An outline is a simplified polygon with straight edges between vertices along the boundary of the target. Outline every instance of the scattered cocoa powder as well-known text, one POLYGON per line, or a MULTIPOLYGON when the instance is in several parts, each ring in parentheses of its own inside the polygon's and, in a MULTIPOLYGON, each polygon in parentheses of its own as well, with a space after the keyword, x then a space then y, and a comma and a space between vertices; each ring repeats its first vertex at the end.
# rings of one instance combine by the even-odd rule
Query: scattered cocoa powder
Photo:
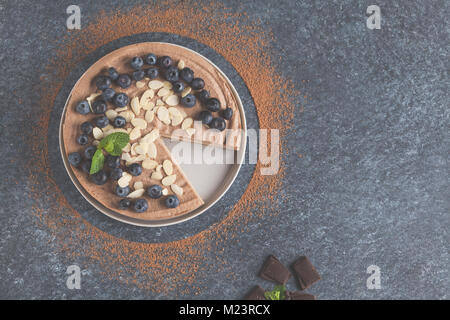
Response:
POLYGON ((292 128, 296 100, 299 95, 291 81, 284 78, 277 69, 280 60, 270 47, 274 36, 258 21, 251 20, 245 13, 237 13, 219 3, 209 2, 198 8, 198 1, 160 2, 146 6, 138 6, 126 11, 100 12, 96 18, 80 30, 71 32, 57 43, 58 48, 44 72, 47 76, 38 89, 41 94, 40 104, 33 106, 40 118, 28 140, 33 151, 28 166, 30 183, 36 202, 33 213, 40 228, 45 228, 53 237, 59 250, 70 259, 82 258, 98 266, 109 279, 116 280, 163 295, 197 295, 204 286, 202 275, 204 271, 213 270, 225 271, 229 279, 237 279, 228 267, 231 263, 223 253, 251 223, 270 215, 278 214, 279 203, 282 199, 283 180, 285 164, 281 156, 279 174, 271 176, 261 176, 259 163, 243 196, 221 222, 187 239, 165 243, 139 243, 117 238, 100 230, 86 221, 70 205, 51 177, 48 156, 47 141, 40 138, 47 136, 51 108, 64 80, 72 69, 90 53, 101 46, 119 38, 146 32, 166 32, 192 38, 214 49, 233 65, 245 82, 255 103, 260 128, 279 129, 281 142, 280 151, 282 155, 288 152, 282 137, 292 128), (51 204, 51 209, 41 207, 39 203, 51 204), (37 202, 44 196, 47 202, 37 202), (207 257, 211 255, 215 258, 208 261, 207 257))

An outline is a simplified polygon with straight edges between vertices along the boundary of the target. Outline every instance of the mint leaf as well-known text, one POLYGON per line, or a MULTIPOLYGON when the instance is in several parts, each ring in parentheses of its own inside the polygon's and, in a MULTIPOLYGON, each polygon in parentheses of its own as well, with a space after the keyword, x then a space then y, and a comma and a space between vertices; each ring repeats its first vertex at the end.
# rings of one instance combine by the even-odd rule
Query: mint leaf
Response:
POLYGON ((111 154, 113 156, 120 156, 122 153, 122 151, 124 147, 120 147, 117 145, 115 145, 112 151, 108 153, 111 154))
POLYGON ((101 149, 98 149, 94 154, 94 155, 92 159, 90 170, 90 173, 91 175, 96 173, 102 169, 104 165, 104 162, 105 158, 101 149))
POLYGON ((126 146, 130 139, 128 134, 123 132, 115 132, 102 139, 97 148, 100 149, 105 148, 112 144, 113 146, 114 147, 110 147, 109 146, 110 150, 118 149, 122 149, 126 146))
POLYGON ((286 297, 286 293, 285 295, 286 289, 284 285, 278 285, 271 291, 266 291, 264 294, 265 298, 268 300, 284 300, 286 297))
POLYGON ((114 146, 114 141, 110 140, 109 140, 107 144, 106 144, 104 148, 106 152, 107 151, 109 153, 110 153, 114 150, 115 144, 114 146))

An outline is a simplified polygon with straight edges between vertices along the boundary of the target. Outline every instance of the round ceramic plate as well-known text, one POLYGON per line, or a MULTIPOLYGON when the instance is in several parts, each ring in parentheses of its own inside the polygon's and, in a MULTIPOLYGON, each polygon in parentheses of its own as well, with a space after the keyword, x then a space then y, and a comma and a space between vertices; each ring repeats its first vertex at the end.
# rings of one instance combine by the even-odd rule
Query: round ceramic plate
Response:
MULTIPOLYGON (((73 88, 67 99, 62 114, 59 129, 59 141, 61 154, 65 168, 70 178, 76 187, 86 200, 97 209, 104 214, 116 220, 129 224, 146 227, 158 227, 171 225, 183 222, 193 218, 203 213, 213 206, 227 191, 234 181, 238 174, 245 157, 246 143, 246 121, 244 111, 241 100, 234 86, 225 74, 213 63, 208 59, 192 50, 178 45, 170 44, 184 49, 196 54, 212 66, 223 76, 236 99, 241 120, 242 131, 241 132, 240 146, 237 151, 233 150, 217 148, 224 152, 225 164, 185 164, 178 162, 181 168, 204 202, 204 204, 196 209, 178 216, 172 217, 166 219, 150 220, 145 220, 127 216, 106 207, 88 193, 78 180, 72 169, 68 161, 63 136, 63 128, 69 101, 71 99, 73 88)), ((163 139, 169 150, 176 145, 168 139, 163 139)), ((193 144, 189 142, 176 142, 176 144, 187 144, 192 148, 193 144)), ((85 72, 80 78, 84 78, 85 72)))

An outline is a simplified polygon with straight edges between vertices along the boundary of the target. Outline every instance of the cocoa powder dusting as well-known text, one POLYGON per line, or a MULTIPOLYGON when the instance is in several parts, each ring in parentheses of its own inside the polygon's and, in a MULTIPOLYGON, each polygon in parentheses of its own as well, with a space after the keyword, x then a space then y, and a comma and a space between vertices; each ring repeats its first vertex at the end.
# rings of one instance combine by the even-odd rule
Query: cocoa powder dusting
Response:
POLYGON ((43 198, 52 206, 51 210, 41 208, 37 200, 33 212, 40 227, 49 230, 61 253, 72 259, 79 258, 98 265, 109 278, 161 294, 195 295, 201 291, 203 285, 201 276, 202 272, 210 269, 224 271, 231 280, 237 277, 226 268, 230 263, 224 254, 225 248, 237 242, 239 234, 245 230, 249 223, 270 215, 277 215, 282 199, 282 184, 284 173, 284 160, 281 156, 279 174, 270 176, 261 176, 259 162, 243 196, 221 222, 187 239, 166 243, 139 243, 117 238, 96 228, 83 219, 70 205, 51 177, 48 156, 47 140, 39 138, 47 136, 48 126, 52 106, 64 80, 75 66, 91 52, 108 43, 119 38, 145 32, 166 32, 192 38, 212 48, 228 60, 239 73, 248 87, 256 107, 260 128, 280 129, 280 154, 285 156, 288 151, 283 143, 283 138, 293 125, 295 102, 299 94, 289 80, 284 78, 277 69, 279 59, 270 47, 273 36, 257 21, 253 21, 243 13, 235 13, 221 4, 210 1, 199 9, 197 1, 183 1, 177 4, 162 2, 143 7, 139 6, 126 11, 100 12, 95 20, 76 32, 71 32, 60 42, 54 56, 45 71, 50 76, 38 89, 41 94, 40 104, 36 106, 40 119, 34 126, 29 142, 33 151, 28 166, 30 183, 34 198, 43 198), (205 260, 214 253, 213 266, 205 260))

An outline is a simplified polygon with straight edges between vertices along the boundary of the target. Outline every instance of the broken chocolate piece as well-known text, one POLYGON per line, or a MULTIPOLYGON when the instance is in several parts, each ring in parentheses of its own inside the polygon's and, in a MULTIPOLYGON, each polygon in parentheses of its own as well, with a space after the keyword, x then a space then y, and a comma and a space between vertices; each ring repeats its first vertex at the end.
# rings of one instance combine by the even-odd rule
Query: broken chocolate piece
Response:
POLYGON ((291 275, 290 271, 276 258, 272 255, 269 255, 262 267, 261 271, 259 273, 260 277, 266 280, 273 281, 280 284, 285 284, 291 275))
POLYGON ((303 293, 299 291, 287 291, 286 294, 286 300, 316 300, 316 297, 313 295, 305 293, 303 293))
POLYGON ((292 268, 300 286, 300 289, 303 290, 309 287, 314 283, 319 280, 320 280, 320 276, 315 268, 306 256, 301 256, 293 263, 292 268))
POLYGON ((264 295, 265 291, 264 290, 261 286, 257 285, 248 293, 244 299, 245 300, 265 300, 265 296, 264 295))

